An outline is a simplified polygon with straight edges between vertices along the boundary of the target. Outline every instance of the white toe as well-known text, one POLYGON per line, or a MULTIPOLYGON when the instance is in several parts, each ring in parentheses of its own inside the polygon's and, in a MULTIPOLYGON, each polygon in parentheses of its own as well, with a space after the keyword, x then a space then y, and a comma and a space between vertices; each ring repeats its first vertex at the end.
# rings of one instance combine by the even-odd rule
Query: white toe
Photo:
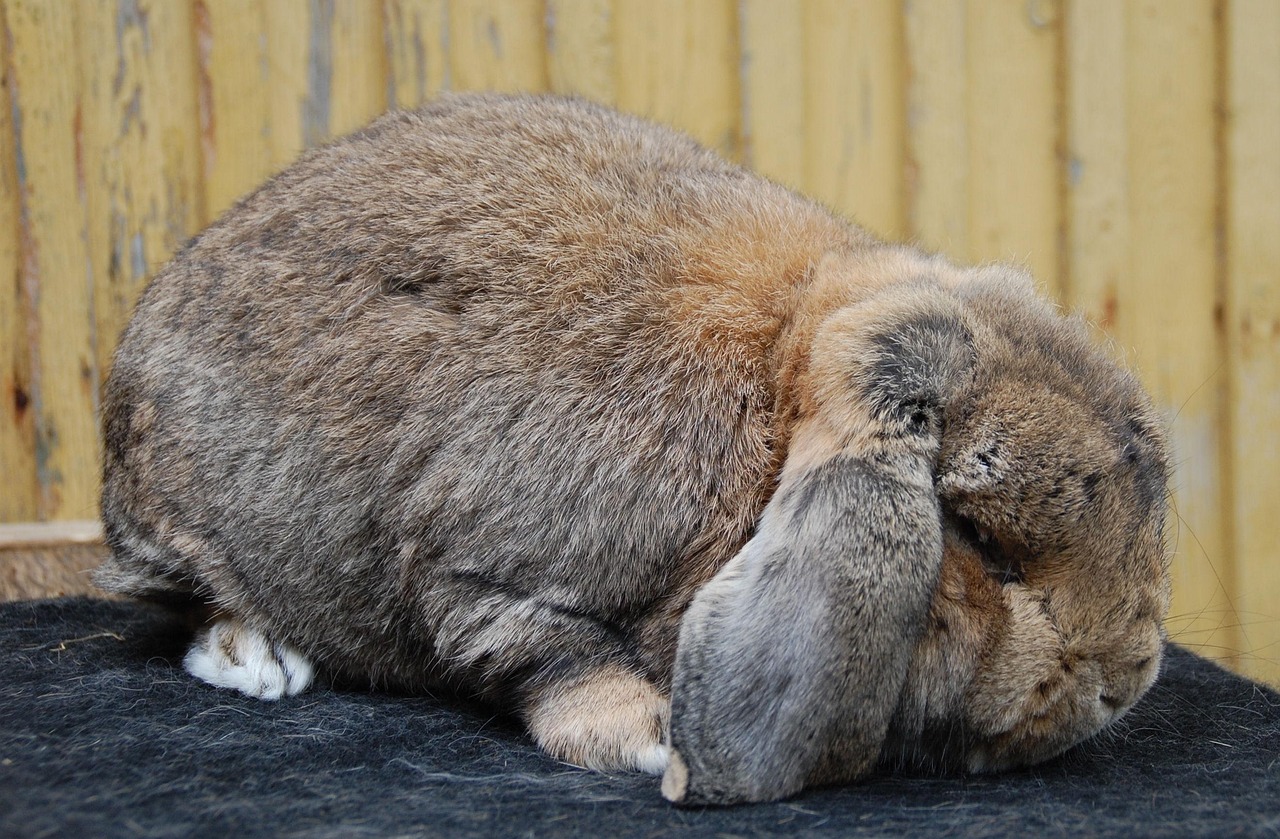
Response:
POLYGON ((245 694, 266 700, 275 700, 287 695, 294 695, 308 688, 314 677, 314 669, 308 660, 288 645, 271 641, 260 632, 232 619, 222 619, 197 636, 184 660, 184 667, 192 675, 215 686, 239 690, 245 694))
POLYGON ((656 744, 640 751, 636 755, 636 769, 641 772, 653 775, 662 775, 667 768, 670 758, 670 750, 668 746, 660 744, 656 744))

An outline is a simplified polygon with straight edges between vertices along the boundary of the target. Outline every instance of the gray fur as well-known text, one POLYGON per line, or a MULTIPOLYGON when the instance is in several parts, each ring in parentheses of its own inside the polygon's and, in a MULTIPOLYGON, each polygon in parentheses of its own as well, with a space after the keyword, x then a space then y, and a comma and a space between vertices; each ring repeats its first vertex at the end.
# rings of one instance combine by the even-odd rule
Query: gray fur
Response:
POLYGON ((775 799, 804 785, 856 778, 877 760, 958 761, 986 769, 1042 759, 1097 731, 1142 694, 1159 664, 1159 621, 1167 608, 1164 438, 1142 389, 1009 268, 964 269, 912 249, 883 244, 806 199, 748 173, 671 131, 582 102, 551 97, 453 96, 416 111, 394 113, 288 167, 189 244, 153 279, 120 343, 104 396, 104 521, 113 556, 97 577, 110 590, 208 608, 302 654, 330 677, 417 690, 454 690, 520 713, 560 757, 599 766, 658 749, 667 692, 675 679, 673 735, 692 800, 775 799), (630 699, 607 702, 615 682, 630 699))

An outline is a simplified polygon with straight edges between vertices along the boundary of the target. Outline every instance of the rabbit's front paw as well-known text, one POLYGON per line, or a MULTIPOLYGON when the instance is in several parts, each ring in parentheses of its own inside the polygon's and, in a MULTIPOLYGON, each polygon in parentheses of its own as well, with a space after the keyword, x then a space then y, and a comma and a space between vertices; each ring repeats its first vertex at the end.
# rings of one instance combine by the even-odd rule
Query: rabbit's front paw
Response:
POLYGON ((233 618, 221 618, 198 635, 184 659, 184 667, 192 675, 214 686, 236 689, 250 696, 266 700, 274 700, 299 693, 309 687, 314 677, 314 670, 310 662, 296 650, 285 644, 273 641, 258 631, 233 618))
POLYGON ((530 732, 541 747, 554 757, 574 765, 602 771, 628 770, 660 775, 665 771, 669 758, 669 749, 664 743, 670 710, 669 699, 647 680, 621 667, 606 666, 570 682, 550 684, 536 693, 525 712, 530 732))

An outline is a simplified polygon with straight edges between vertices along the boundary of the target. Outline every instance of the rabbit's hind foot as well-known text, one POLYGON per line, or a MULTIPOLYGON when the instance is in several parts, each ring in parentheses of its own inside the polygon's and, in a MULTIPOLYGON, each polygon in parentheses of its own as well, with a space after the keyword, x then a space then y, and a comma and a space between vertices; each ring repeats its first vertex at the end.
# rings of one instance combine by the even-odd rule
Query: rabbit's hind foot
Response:
POLYGON ((214 686, 236 689, 247 695, 266 700, 275 700, 302 692, 313 682, 314 668, 306 658, 290 646, 274 641, 235 618, 223 616, 219 618, 197 635, 184 659, 184 668, 192 675, 214 686))
POLYGON ((603 771, 629 770, 661 775, 669 760, 669 749, 664 743, 670 711, 670 700, 647 680, 619 666, 609 664, 572 680, 551 684, 535 692, 525 709, 525 717, 530 732, 541 748, 555 758, 577 766, 603 771))

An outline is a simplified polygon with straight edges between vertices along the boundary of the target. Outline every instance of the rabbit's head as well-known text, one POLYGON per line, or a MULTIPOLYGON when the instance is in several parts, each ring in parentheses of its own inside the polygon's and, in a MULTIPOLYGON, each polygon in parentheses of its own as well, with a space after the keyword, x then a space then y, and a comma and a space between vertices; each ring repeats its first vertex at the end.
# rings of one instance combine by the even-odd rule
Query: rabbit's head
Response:
POLYGON ((1092 344, 1083 322, 1061 316, 1017 269, 994 267, 965 270, 903 250, 880 258, 873 271, 893 278, 868 296, 836 308, 814 329, 804 370, 798 376, 796 417, 778 487, 751 542, 697 595, 682 624, 673 686, 672 759, 663 792, 674 801, 719 803, 780 798, 808 785, 853 780, 880 763, 993 769, 1041 761, 1098 732, 1136 702, 1157 674, 1169 591, 1165 540, 1167 461, 1160 423, 1137 381, 1092 344))

